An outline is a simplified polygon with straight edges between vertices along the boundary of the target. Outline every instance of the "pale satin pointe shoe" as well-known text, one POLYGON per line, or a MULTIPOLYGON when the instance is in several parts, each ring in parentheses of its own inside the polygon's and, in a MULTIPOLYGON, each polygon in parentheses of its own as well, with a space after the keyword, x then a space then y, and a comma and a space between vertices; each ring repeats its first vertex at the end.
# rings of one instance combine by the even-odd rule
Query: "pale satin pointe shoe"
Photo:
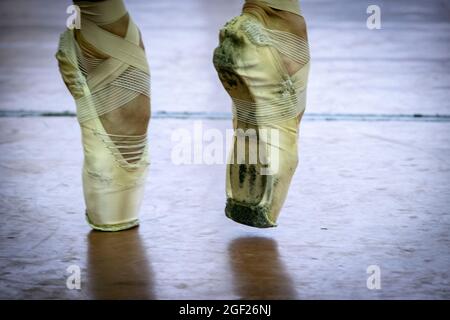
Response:
POLYGON ((227 166, 226 179, 226 192, 227 200, 225 212, 227 217, 239 223, 259 228, 274 227, 288 192, 290 183, 298 163, 298 146, 299 124, 305 109, 306 99, 306 89, 309 70, 309 50, 306 35, 306 26, 300 13, 298 3, 294 1, 246 1, 242 14, 228 22, 220 32, 219 46, 215 49, 213 61, 221 82, 232 99, 233 111, 234 142, 227 166), (246 134, 249 138, 245 144, 245 159, 242 153, 242 137, 246 134), (257 152, 257 159, 250 160, 257 152), (287 11, 275 10, 274 8, 289 10, 287 11))
POLYGON ((106 131, 102 119, 112 112, 121 112, 118 108, 128 108, 142 100, 149 102, 150 92, 150 73, 144 49, 140 47, 140 32, 130 17, 124 38, 111 33, 100 27, 114 22, 124 17, 127 13, 122 0, 109 0, 101 2, 76 2, 81 10, 81 29, 76 31, 67 29, 61 36, 58 51, 56 55, 62 77, 77 105, 77 116, 81 129, 84 154, 84 162, 82 175, 87 221, 93 229, 104 231, 119 231, 137 226, 139 222, 138 216, 143 196, 148 164, 147 134, 118 134, 120 128, 106 131), (102 58, 97 57, 90 52, 99 53, 102 58))

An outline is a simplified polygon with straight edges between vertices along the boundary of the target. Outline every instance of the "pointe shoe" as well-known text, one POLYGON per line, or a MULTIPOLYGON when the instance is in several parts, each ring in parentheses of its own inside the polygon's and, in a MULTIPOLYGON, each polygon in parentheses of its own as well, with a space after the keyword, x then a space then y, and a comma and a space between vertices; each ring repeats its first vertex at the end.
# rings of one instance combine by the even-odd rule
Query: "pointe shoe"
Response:
POLYGON ((105 30, 99 26, 112 23, 125 16, 127 12, 121 0, 108 0, 103 2, 87 2, 77 3, 81 10, 81 28, 77 34, 72 30, 66 30, 61 36, 56 56, 62 77, 77 105, 77 116, 81 129, 84 154, 84 161, 82 177, 87 221, 93 229, 104 231, 118 231, 138 226, 138 215, 143 195, 148 163, 147 134, 136 135, 111 134, 106 131, 99 117, 103 116, 119 108, 124 108, 140 96, 150 97, 150 73, 144 50, 139 46, 140 38, 139 31, 130 18, 126 35, 122 38, 105 30), (76 38, 78 35, 86 44, 102 54, 106 58, 97 58, 82 50, 76 38))
MULTIPOLYGON (((279 19, 280 12, 258 1, 247 1, 242 14, 228 22, 220 32, 220 42, 214 53, 213 61, 221 82, 232 99, 233 111, 234 142, 227 166, 226 179, 226 191, 227 201, 225 211, 227 217, 239 223, 259 228, 274 227, 288 192, 290 183, 298 163, 297 146, 300 120, 305 110, 306 100, 306 90, 310 59, 307 39, 301 35, 306 35, 306 27, 300 13, 294 19, 301 27, 297 34, 285 31, 290 25, 283 24, 283 19, 279 19), (245 136, 249 138, 249 142, 242 146, 245 136), (257 153, 257 161, 250 159, 257 153)), ((292 18, 292 13, 285 13, 292 18)))

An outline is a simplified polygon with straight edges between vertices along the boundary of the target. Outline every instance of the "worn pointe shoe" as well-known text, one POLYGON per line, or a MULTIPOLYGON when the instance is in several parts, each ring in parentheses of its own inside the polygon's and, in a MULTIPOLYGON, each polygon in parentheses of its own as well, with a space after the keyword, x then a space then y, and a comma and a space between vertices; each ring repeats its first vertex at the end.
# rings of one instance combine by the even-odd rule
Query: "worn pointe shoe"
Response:
POLYGON ((150 79, 149 68, 144 50, 140 46, 140 34, 135 24, 129 18, 127 32, 123 38, 107 31, 99 26, 113 23, 128 14, 121 0, 109 0, 101 2, 77 2, 81 10, 81 30, 67 30, 61 35, 58 51, 56 55, 62 77, 77 105, 77 116, 81 129, 84 154, 83 179, 83 187, 86 206, 86 218, 92 228, 103 231, 117 231, 131 228, 138 225, 138 214, 143 195, 148 163, 147 134, 133 135, 108 133, 100 118, 128 107, 139 99, 149 99, 150 79), (86 48, 101 54, 102 58, 92 55, 86 48), (80 42, 84 43, 82 48, 80 42))
POLYGON ((298 162, 297 145, 300 121, 305 109, 307 80, 309 71, 309 51, 306 34, 306 26, 297 2, 291 0, 269 1, 248 1, 244 6, 242 14, 228 22, 220 32, 220 42, 214 53, 214 64, 223 85, 233 101, 233 109, 234 143, 227 167, 226 180, 226 188, 227 202, 225 211, 227 216, 238 223, 261 228, 276 226, 278 216, 287 195, 290 183, 298 162), (250 141, 242 145, 246 137, 250 141))

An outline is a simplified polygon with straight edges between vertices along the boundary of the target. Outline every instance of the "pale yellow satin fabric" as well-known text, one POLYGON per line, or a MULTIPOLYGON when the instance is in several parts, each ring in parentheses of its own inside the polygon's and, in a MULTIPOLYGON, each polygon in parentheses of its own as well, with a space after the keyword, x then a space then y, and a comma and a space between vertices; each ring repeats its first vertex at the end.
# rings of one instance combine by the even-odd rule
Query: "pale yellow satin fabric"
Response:
MULTIPOLYGON (((309 51, 307 39, 282 30, 269 29, 265 24, 270 19, 270 14, 279 15, 275 12, 270 12, 269 8, 285 9, 296 14, 300 15, 298 1, 261 1, 249 0, 244 8, 244 13, 228 22, 220 33, 220 43, 214 54, 214 63, 223 84, 233 102, 233 122, 235 130, 277 130, 278 140, 267 140, 262 134, 257 137, 259 147, 264 149, 266 154, 278 154, 266 168, 262 163, 250 164, 247 157, 245 164, 233 163, 227 165, 227 173, 226 194, 227 198, 226 215, 237 222, 256 227, 274 227, 288 192, 290 183, 298 162, 298 147, 299 123, 306 106, 306 92, 309 69, 309 51), (286 61, 293 62, 297 70, 291 75, 286 65, 286 61), (271 174, 261 175, 262 169, 273 169, 271 174)), ((239 141, 239 135, 235 133, 233 149, 229 159, 235 159, 239 141)))
POLYGON ((81 127, 84 155, 83 178, 83 188, 86 207, 86 217, 90 225, 95 229, 106 231, 118 231, 138 225, 138 215, 143 195, 148 164, 147 135, 136 136, 114 135, 106 132, 98 117, 121 107, 141 94, 149 96, 149 68, 144 50, 139 46, 140 36, 137 28, 130 18, 127 33, 123 39, 99 27, 116 21, 127 13, 122 0, 108 0, 103 2, 78 2, 81 12, 81 28, 79 32, 83 40, 108 59, 94 58, 83 52, 75 39, 74 30, 66 30, 61 36, 57 57, 62 76, 77 105, 77 116, 81 127))

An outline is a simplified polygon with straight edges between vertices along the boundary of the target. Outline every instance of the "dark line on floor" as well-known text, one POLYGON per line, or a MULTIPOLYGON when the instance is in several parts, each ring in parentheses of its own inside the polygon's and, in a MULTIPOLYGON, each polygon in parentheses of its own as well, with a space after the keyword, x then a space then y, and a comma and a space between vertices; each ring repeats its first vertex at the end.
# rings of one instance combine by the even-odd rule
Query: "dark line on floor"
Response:
MULTIPOLYGON (((303 119, 307 121, 403 121, 426 122, 450 122, 450 114, 375 114, 353 113, 305 113, 303 119)), ((180 119, 227 120, 231 120, 231 113, 225 112, 178 112, 156 111, 152 113, 152 119, 180 119)), ((22 110, 0 110, 0 118, 21 118, 44 117, 76 117, 76 113, 69 111, 58 112, 44 111, 22 110)))

